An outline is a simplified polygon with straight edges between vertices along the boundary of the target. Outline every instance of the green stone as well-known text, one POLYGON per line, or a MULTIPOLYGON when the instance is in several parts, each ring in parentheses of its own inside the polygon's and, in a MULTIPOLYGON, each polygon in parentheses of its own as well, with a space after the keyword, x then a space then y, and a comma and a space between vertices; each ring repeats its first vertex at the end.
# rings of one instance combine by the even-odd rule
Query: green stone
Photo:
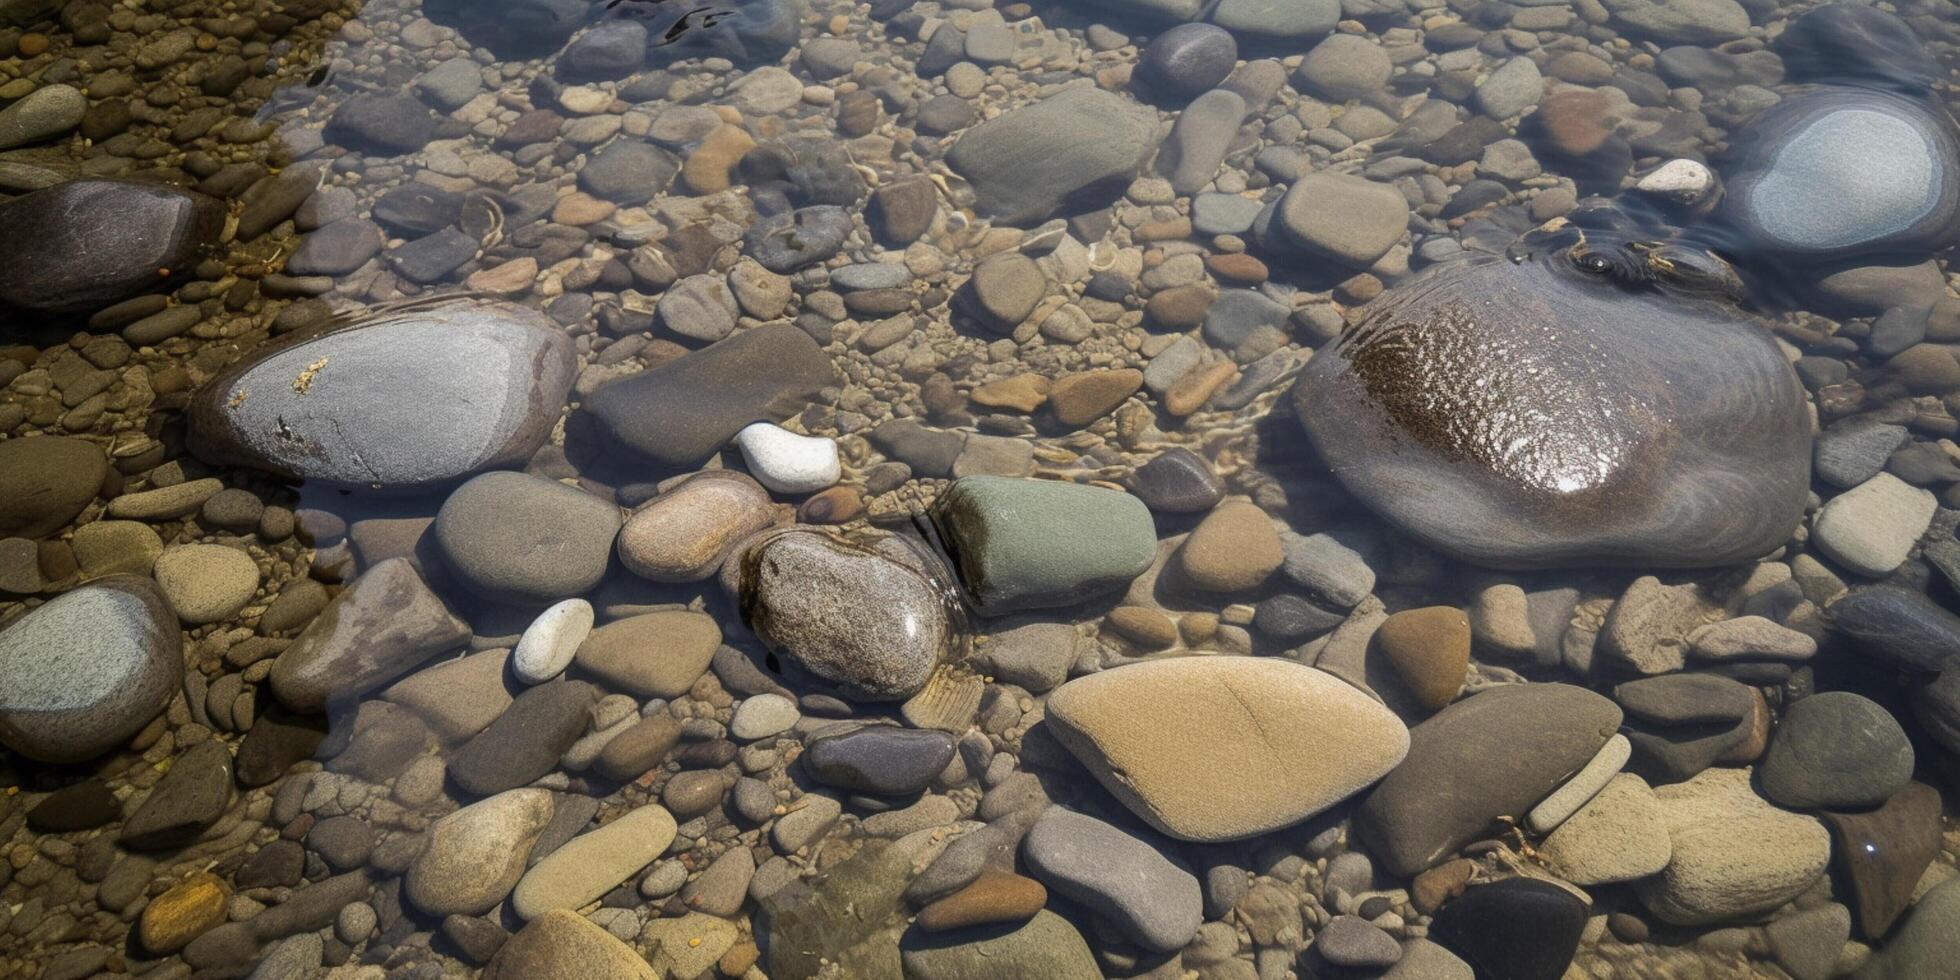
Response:
POLYGON ((1064 607, 1122 587, 1150 567, 1157 545, 1154 522, 1143 501, 1125 492, 1056 481, 975 475, 955 481, 939 496, 931 520, 975 608, 989 616, 1025 609, 1064 607))
POLYGON ((903 890, 913 874, 912 855, 901 844, 871 841, 857 854, 814 879, 790 883, 761 901, 756 933, 762 937, 768 975, 776 980, 801 980, 823 976, 849 977, 853 980, 905 980, 898 950, 898 938, 906 923, 903 890))
POLYGON ((946 933, 926 933, 915 927, 907 932, 900 946, 907 980, 994 980, 1005 977, 1042 978, 1046 980, 1093 980, 1102 976, 1091 951, 1076 928, 1059 915, 1044 909, 1025 923, 978 927, 946 933))

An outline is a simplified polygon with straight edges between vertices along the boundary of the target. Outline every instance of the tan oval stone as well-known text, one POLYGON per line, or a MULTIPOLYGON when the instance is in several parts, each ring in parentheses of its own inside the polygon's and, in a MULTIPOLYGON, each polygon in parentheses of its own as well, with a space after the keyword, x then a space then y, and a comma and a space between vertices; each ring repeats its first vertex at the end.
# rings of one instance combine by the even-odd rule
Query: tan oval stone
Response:
POLYGON ((732 547, 741 540, 774 524, 777 512, 767 491, 746 475, 723 471, 711 471, 690 477, 640 507, 628 518, 620 532, 617 549, 623 564, 635 574, 656 582, 687 582, 713 576, 732 547))
POLYGON ((1471 627, 1463 610, 1449 606, 1433 606, 1398 612, 1389 616, 1375 632, 1374 642, 1421 706, 1430 711, 1439 710, 1454 700, 1463 685, 1471 650, 1471 627))
POLYGON ((1083 426, 1113 411, 1142 386, 1144 374, 1134 368, 1085 371, 1067 375, 1055 381, 1051 387, 1048 400, 1057 420, 1067 426, 1083 426))
POLYGON ((1241 499, 1226 501, 1210 512, 1180 547, 1176 557, 1179 569, 1192 586, 1211 592, 1239 592, 1259 585, 1281 566, 1285 557, 1278 533, 1271 518, 1257 505, 1241 499))
POLYGON ((1146 661, 1071 680, 1049 696, 1046 719, 1058 738, 1111 793, 1152 826, 1179 839, 1209 842, 1243 839, 1295 824, 1360 791, 1395 767, 1409 750, 1409 733, 1398 718, 1379 702, 1331 675, 1293 661, 1267 657, 1195 656, 1146 661))

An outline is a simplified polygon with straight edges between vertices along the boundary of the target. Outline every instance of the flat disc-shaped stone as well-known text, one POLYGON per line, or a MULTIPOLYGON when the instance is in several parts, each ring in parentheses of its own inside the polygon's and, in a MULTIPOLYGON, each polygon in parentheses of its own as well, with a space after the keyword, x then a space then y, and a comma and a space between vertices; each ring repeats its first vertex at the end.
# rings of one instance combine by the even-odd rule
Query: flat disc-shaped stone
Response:
POLYGON ((1724 304, 1628 289, 1540 260, 1513 264, 1491 257, 1444 266, 1389 297, 1310 361, 1292 395, 1296 412, 1329 468, 1359 500, 1437 550, 1486 567, 1531 568, 1627 564, 1673 567, 1715 566, 1754 558, 1784 543, 1801 517, 1808 487, 1809 425, 1802 386, 1769 335, 1724 304))
POLYGON ((1728 189, 1720 217, 1743 240, 1737 248, 1829 259, 1884 253, 1923 254, 1952 242, 1960 215, 1960 131, 1943 111, 1914 100, 1866 89, 1825 88, 1787 99, 1752 119, 1732 140, 1739 154, 1722 168, 1728 189))

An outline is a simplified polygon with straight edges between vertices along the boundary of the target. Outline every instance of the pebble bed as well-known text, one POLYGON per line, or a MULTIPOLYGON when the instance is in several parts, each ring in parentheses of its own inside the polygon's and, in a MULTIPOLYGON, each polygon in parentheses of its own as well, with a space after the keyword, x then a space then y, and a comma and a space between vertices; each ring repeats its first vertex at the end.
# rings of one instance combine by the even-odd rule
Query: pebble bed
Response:
MULTIPOLYGON (((1960 745, 1960 307, 1945 255, 1960 227, 1960 133, 1947 113, 1960 18, 1945 0, 1835 6, 1756 0, 131 0, 0 0, 0 978, 1032 978, 1518 980, 1639 977, 1946 977, 1960 956, 1960 844, 1945 813, 1960 745), (1469 507, 1405 527, 1395 482, 1321 461, 1355 430, 1335 402, 1294 401, 1308 359, 1438 268, 1586 221, 1597 196, 1709 233, 1751 291, 1718 315, 1759 335, 1800 452, 1759 441, 1763 472, 1683 505, 1717 530, 1793 516, 1763 556, 1682 532, 1589 552, 1652 498, 1552 528, 1551 559, 1494 571, 1469 507)), ((1688 398, 1697 440, 1756 416, 1715 389, 1688 398)), ((1431 465, 1437 479, 1488 474, 1455 456, 1431 465)), ((1716 468, 1661 447, 1683 482, 1716 468)), ((1713 363, 1694 376, 1717 387, 1743 369, 1713 363)))

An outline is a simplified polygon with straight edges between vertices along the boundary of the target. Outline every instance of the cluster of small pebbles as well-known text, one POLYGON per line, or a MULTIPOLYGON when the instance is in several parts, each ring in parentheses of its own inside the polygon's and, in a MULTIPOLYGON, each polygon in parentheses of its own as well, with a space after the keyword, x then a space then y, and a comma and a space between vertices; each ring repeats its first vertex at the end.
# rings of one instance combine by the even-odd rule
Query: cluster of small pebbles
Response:
POLYGON ((0 977, 1085 978, 1931 977, 1960 958, 1960 850, 1942 806, 1960 745, 1960 309, 1942 255, 1960 212, 1960 156, 1943 110, 1960 20, 1933 0, 1838 8, 1755 0, 492 0, 0 0, 0 977), (1321 463, 1281 398, 1313 352, 1419 272, 1562 217, 1589 195, 1626 195, 1684 222, 1709 220, 1782 273, 1765 319, 1816 417, 1810 499, 1783 547, 1741 567, 1488 571, 1424 545, 1321 463))

